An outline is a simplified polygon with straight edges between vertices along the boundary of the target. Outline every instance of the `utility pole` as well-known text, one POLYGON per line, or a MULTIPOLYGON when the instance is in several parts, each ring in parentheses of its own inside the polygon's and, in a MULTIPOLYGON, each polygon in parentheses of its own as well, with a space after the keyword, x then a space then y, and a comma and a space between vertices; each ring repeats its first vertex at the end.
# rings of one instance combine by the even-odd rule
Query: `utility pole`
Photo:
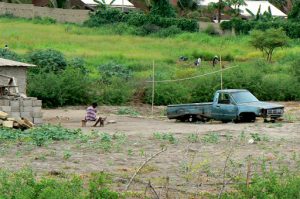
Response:
POLYGON ((222 5, 222 0, 219 0, 218 11, 218 23, 222 22, 221 21, 221 5, 222 7, 221 3, 222 5))

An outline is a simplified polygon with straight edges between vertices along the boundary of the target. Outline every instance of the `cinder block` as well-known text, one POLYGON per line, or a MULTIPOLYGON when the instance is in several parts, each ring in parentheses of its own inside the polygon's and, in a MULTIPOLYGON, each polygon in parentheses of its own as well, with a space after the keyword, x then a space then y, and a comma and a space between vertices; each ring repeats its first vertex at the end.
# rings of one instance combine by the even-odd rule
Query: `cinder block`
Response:
POLYGON ((14 100, 10 101, 10 106, 15 107, 19 107, 20 105, 20 101, 18 100, 14 100))
POLYGON ((20 112, 11 112, 10 116, 14 118, 19 118, 20 116, 20 112))
POLYGON ((0 99, 0 106, 9 106, 10 105, 10 101, 6 99, 0 99))
POLYGON ((2 111, 8 113, 12 112, 11 111, 11 107, 9 106, 1 106, 2 111))
POLYGON ((43 119, 41 118, 33 118, 33 123, 36 124, 42 124, 43 123, 43 119))
POLYGON ((33 112, 41 112, 42 110, 42 108, 40 107, 32 107, 33 112))
POLYGON ((21 102, 21 106, 25 107, 29 106, 32 107, 32 100, 30 99, 26 99, 22 101, 21 102))
POLYGON ((33 112, 32 114, 34 118, 42 118, 43 116, 42 112, 33 112))
POLYGON ((32 112, 21 112, 20 115, 22 118, 25 118, 29 120, 32 120, 32 112))
POLYGON ((42 101, 40 100, 33 100, 32 102, 32 106, 35 107, 41 107, 42 105, 42 101))
POLYGON ((23 106, 25 107, 20 107, 20 112, 33 112, 33 107, 31 106, 23 106))
POLYGON ((20 107, 18 106, 11 106, 11 111, 14 112, 20 112, 20 107))

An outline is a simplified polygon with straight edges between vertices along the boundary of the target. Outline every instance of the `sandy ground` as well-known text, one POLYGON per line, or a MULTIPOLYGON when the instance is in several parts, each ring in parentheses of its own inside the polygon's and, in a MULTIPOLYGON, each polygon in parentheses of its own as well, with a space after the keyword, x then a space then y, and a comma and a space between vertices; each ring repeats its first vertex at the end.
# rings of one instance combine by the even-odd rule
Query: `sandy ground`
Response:
POLYGON ((284 103, 286 107, 285 120, 277 123, 263 123, 260 119, 255 123, 237 124, 231 123, 223 124, 218 122, 204 123, 183 123, 171 121, 164 117, 164 107, 155 107, 154 117, 151 117, 151 110, 150 106, 128 107, 135 115, 118 115, 119 110, 125 107, 109 107, 105 106, 99 107, 99 112, 107 117, 107 121, 113 121, 117 123, 107 124, 103 127, 91 127, 92 123, 88 123, 87 127, 81 128, 81 121, 85 114, 85 107, 68 107, 57 109, 43 110, 45 123, 60 124, 67 128, 75 129, 80 128, 87 135, 92 135, 91 139, 85 140, 61 141, 50 143, 43 147, 11 143, 1 144, 0 164, 2 168, 13 169, 18 169, 28 166, 40 175, 47 175, 53 171, 58 171, 64 173, 74 173, 85 176, 93 172, 105 171, 114 175, 114 189, 123 191, 129 178, 144 161, 155 153, 166 147, 168 149, 149 162, 137 176, 130 189, 138 193, 143 192, 148 180, 158 189, 163 199, 166 186, 170 187, 169 198, 190 198, 190 193, 217 192, 222 184, 222 174, 226 158, 230 157, 230 164, 228 168, 229 184, 232 177, 245 176, 249 157, 253 160, 253 171, 258 171, 261 161, 265 161, 274 166, 286 165, 292 170, 299 169, 300 151, 300 102, 284 103), (110 135, 122 134, 125 140, 113 140, 109 150, 104 150, 105 146, 101 145, 101 135, 104 131, 110 135), (261 140, 252 144, 248 143, 255 133, 261 140), (174 140, 160 138, 165 134, 170 135, 174 140), (199 140, 191 139, 191 135, 197 136, 199 140), (212 140, 217 137, 217 142, 212 140))

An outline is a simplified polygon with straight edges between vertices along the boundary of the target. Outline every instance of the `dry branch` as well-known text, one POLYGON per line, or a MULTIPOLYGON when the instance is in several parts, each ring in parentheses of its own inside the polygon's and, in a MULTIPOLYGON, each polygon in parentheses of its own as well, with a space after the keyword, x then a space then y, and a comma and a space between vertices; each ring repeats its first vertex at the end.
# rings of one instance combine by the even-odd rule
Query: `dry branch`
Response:
POLYGON ((167 150, 167 148, 163 148, 162 150, 153 155, 143 162, 143 163, 137 170, 131 178, 126 186, 125 190, 126 192, 129 188, 132 182, 136 176, 145 165, 150 161, 161 153, 167 150))

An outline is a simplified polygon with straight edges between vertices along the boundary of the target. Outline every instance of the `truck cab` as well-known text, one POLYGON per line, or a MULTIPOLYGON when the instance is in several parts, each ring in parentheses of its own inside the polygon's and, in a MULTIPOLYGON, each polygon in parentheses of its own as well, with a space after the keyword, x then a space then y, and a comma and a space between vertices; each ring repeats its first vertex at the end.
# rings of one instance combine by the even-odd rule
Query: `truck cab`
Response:
POLYGON ((231 121, 235 121, 254 122, 257 117, 263 117, 266 121, 269 117, 272 121, 282 116, 284 107, 281 105, 259 101, 254 95, 247 90, 241 89, 229 89, 227 90, 220 90, 216 92, 214 98, 212 108, 212 117, 217 120, 225 122, 231 121))

